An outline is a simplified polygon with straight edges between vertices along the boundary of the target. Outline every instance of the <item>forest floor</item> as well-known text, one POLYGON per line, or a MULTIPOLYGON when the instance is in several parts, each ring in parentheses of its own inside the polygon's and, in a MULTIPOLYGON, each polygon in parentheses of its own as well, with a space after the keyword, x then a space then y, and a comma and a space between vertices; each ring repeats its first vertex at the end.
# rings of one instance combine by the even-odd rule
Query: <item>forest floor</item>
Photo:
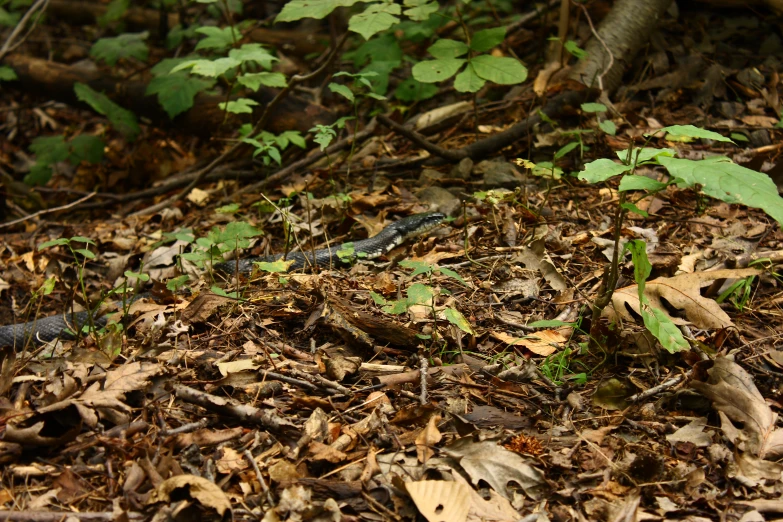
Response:
MULTIPOLYGON (((191 274, 186 293, 156 285, 154 298, 133 303, 122 325, 75 340, 4 350, 0 374, 3 439, 0 443, 0 520, 216 519, 263 520, 568 520, 762 520, 783 516, 783 435, 777 421, 783 375, 781 279, 774 267, 783 249, 781 226, 760 210, 721 202, 673 185, 634 204, 648 215, 628 213, 620 237, 645 240, 652 269, 647 285, 667 314, 680 324, 692 349, 670 354, 642 324, 631 256, 622 258, 617 291, 597 326, 590 314, 614 250, 614 220, 621 199, 615 182, 590 185, 570 174, 594 159, 611 157, 663 126, 694 124, 732 138, 735 142, 675 141, 655 135, 647 146, 673 148, 680 157, 699 159, 716 154, 783 180, 781 131, 767 106, 780 88, 775 66, 783 63, 783 47, 764 23, 754 16, 716 17, 693 14, 705 33, 687 36, 681 22, 664 27, 670 38, 647 56, 653 66, 614 97, 616 135, 601 133, 596 115, 582 112, 536 129, 529 138, 489 160, 426 168, 408 161, 422 154, 414 144, 382 127, 351 156, 337 155, 258 193, 237 194, 247 182, 229 178, 203 185, 178 204, 144 217, 129 214, 156 201, 30 217, 4 231, 0 254, 0 325, 63 312, 72 302, 99 301, 112 289, 139 281, 142 270, 156 283, 191 274), (400 218, 435 208, 454 218, 378 259, 295 273, 264 271, 229 281, 199 269, 198 257, 177 257, 198 247, 261 255, 297 247, 307 251, 370 237, 400 218), (89 258, 62 245, 38 249, 43 242, 80 236, 91 239, 89 258), (514 160, 553 161, 560 172, 555 176, 522 167, 514 160), (261 234, 232 248, 231 241, 252 226, 261 234), (52 291, 31 299, 54 276, 52 291)), ((81 197, 99 180, 117 194, 140 188, 133 169, 178 172, 208 155, 213 141, 194 148, 190 136, 149 129, 131 154, 115 153, 102 167, 82 166, 57 175, 38 198, 81 197)), ((525 118, 534 96, 524 89, 482 111, 474 129, 473 108, 426 139, 455 149, 525 118)), ((0 124, 19 111, 18 131, 32 136, 44 122, 93 128, 95 114, 26 94, 23 100, 0 96, 0 124)), ((0 145, 4 165, 19 163, 26 153, 16 140, 0 145)), ((637 173, 666 182, 665 170, 642 166, 637 173)))

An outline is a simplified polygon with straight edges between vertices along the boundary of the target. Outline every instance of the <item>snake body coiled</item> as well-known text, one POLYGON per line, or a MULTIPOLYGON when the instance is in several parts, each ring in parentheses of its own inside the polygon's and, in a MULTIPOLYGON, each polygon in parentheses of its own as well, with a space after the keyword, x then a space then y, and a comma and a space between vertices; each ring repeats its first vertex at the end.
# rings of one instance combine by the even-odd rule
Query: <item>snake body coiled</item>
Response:
MULTIPOLYGON (((374 237, 310 252, 296 252, 285 254, 274 254, 267 256, 242 258, 238 260, 221 262, 213 266, 214 270, 230 275, 251 273, 258 262, 293 261, 287 270, 296 270, 311 267, 341 266, 346 261, 358 259, 374 259, 386 254, 409 239, 429 231, 441 223, 446 218, 442 213, 430 212, 407 217, 390 224, 374 237)), ((108 317, 99 315, 98 311, 86 310, 47 317, 28 322, 9 325, 0 327, 0 346, 10 346, 21 348, 31 341, 36 344, 46 343, 58 338, 74 339, 73 332, 79 332, 92 321, 92 327, 99 329, 106 325, 108 317)), ((147 297, 148 292, 133 297, 131 301, 147 297)))

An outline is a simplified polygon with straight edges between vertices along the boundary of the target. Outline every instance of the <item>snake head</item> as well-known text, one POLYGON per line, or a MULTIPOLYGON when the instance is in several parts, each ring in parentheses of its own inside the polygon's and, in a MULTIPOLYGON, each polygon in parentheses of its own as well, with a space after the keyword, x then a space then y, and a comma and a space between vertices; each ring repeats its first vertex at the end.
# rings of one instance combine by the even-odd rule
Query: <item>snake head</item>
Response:
POLYGON ((399 220, 388 227, 398 232, 402 236, 403 241, 429 231, 442 223, 446 216, 439 212, 427 212, 413 215, 399 220))

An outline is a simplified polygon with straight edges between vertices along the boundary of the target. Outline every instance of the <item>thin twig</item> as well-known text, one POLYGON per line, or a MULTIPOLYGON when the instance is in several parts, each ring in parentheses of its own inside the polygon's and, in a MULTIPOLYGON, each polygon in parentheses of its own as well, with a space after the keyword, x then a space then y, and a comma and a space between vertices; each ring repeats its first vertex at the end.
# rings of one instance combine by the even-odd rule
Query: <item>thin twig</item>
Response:
POLYGON ((686 377, 683 373, 666 381, 661 384, 628 397, 627 401, 631 403, 639 402, 677 385, 683 381, 686 377))
POLYGON ((33 4, 18 23, 0 50, 0 61, 4 58, 6 54, 12 51, 22 44, 35 27, 34 23, 26 35, 15 44, 13 42, 21 32, 29 20, 36 11, 40 9, 42 13, 43 13, 48 5, 49 0, 37 0, 35 4, 33 4))
POLYGON ((0 228, 9 227, 36 217, 47 214, 69 209, 80 204, 96 195, 96 192, 91 192, 85 196, 71 203, 58 207, 42 210, 32 214, 23 217, 16 220, 0 224, 0 228))
POLYGON ((432 154, 452 162, 457 162, 467 157, 467 153, 463 149, 455 150, 449 150, 438 146, 430 142, 421 135, 395 122, 384 115, 378 115, 377 117, 380 122, 391 129, 432 154))

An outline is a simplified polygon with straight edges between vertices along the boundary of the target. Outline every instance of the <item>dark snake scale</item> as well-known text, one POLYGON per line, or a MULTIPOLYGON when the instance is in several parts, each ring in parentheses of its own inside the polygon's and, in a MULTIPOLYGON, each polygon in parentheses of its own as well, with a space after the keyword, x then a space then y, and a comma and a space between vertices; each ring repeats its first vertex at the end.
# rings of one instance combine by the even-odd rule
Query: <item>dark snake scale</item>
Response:
MULTIPOLYGON (((284 260, 292 262, 288 269, 290 271, 313 267, 343 266, 345 258, 341 259, 337 251, 354 252, 347 259, 374 259, 386 254, 409 239, 429 231, 441 223, 446 218, 442 213, 430 212, 406 217, 391 224, 376 235, 370 238, 323 249, 308 253, 296 252, 288 254, 284 260)), ((29 341, 36 344, 46 343, 58 338, 73 339, 72 332, 78 332, 92 320, 93 326, 99 329, 107 324, 107 316, 98 316, 98 312, 82 311, 41 318, 33 321, 0 327, 0 346, 12 346, 20 349, 29 341)), ((250 274, 256 262, 275 262, 283 259, 284 254, 274 254, 269 256, 242 258, 238 260, 221 262, 213 266, 214 270, 230 275, 237 274, 250 274)), ((148 292, 135 296, 132 301, 149 296, 148 292)))

